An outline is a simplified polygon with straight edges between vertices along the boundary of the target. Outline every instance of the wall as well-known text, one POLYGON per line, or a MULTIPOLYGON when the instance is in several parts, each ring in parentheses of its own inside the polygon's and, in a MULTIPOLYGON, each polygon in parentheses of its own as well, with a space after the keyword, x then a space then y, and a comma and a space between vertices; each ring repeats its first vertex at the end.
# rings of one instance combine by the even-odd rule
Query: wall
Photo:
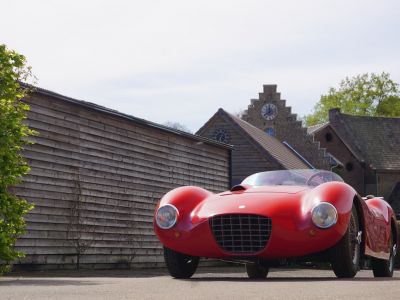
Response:
POLYGON ((342 163, 343 163, 343 170, 340 171, 340 174, 344 181, 349 184, 357 190, 361 195, 365 195, 365 191, 364 182, 365 179, 363 166, 360 163, 354 156, 335 132, 329 125, 314 134, 314 140, 319 141, 322 148, 324 148, 342 163))
POLYGON ((302 126, 302 122, 297 120, 297 115, 291 112, 291 107, 286 106, 286 100, 281 99, 281 94, 276 92, 278 86, 274 85, 264 85, 263 93, 259 93, 259 99, 253 99, 244 114, 242 118, 254 126, 264 131, 268 128, 274 128, 276 136, 275 136, 278 140, 287 142, 309 162, 316 168, 321 169, 330 169, 329 162, 325 155, 325 149, 321 149, 318 143, 313 141, 312 137, 307 134, 307 129, 302 126), (262 117, 261 113, 262 107, 267 103, 273 103, 277 108, 277 114, 275 118, 271 120, 267 120, 262 117))
POLYGON ((214 134, 217 129, 225 129, 229 134, 229 144, 235 145, 232 152, 232 186, 238 184, 248 176, 255 173, 264 171, 281 169, 282 167, 273 160, 265 153, 261 153, 254 144, 254 143, 250 141, 249 137, 240 132, 237 125, 220 114, 217 114, 206 126, 201 132, 201 135, 209 138, 213 138, 214 134))
MULTIPOLYGON (((370 194, 379 196, 383 196, 388 201, 395 184, 400 181, 400 173, 393 171, 379 171, 376 173, 367 166, 363 166, 355 156, 350 151, 332 128, 328 125, 314 134, 314 139, 319 141, 322 147, 326 148, 329 153, 330 153, 343 163, 343 168, 340 172, 340 174, 345 181, 356 189, 362 196, 370 194), (327 136, 331 136, 328 140, 327 136)), ((393 207, 399 212, 400 206, 400 199, 397 199, 396 203, 393 203, 393 207)))
POLYGON ((169 189, 184 185, 197 185, 215 192, 226 190, 229 186, 229 149, 199 140, 141 124, 118 115, 65 101, 47 94, 37 93, 26 100, 31 106, 27 121, 28 125, 40 133, 34 138, 35 144, 27 148, 24 154, 32 168, 30 173, 16 190, 17 194, 35 204, 35 208, 26 216, 28 233, 18 240, 17 248, 28 254, 18 264, 23 267, 38 268, 74 268, 78 266, 86 268, 144 267, 163 265, 162 247, 153 233, 152 220, 156 203, 169 189))
MULTIPOLYGON (((378 184, 378 189, 379 195, 377 196, 384 196, 385 199, 389 201, 389 198, 396 184, 396 183, 400 182, 400 172, 390 171, 379 171, 377 172, 378 184)), ((397 191, 396 198, 392 199, 393 202, 391 204, 396 213, 400 213, 400 198, 398 194, 399 194, 397 191)))

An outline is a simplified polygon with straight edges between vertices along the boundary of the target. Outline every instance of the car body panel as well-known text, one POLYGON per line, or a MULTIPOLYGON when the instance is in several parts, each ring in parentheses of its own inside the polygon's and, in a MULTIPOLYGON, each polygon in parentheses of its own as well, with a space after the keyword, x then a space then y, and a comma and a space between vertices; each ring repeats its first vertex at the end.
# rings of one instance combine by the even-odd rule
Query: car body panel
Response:
POLYGON ((384 200, 377 198, 364 201, 351 186, 342 182, 327 182, 315 187, 299 186, 267 186, 255 187, 243 185, 238 187, 236 191, 227 191, 219 194, 215 194, 197 187, 183 187, 173 190, 165 195, 157 206, 172 204, 178 209, 179 213, 177 224, 169 230, 160 229, 154 221, 154 229, 157 236, 163 245, 178 252, 194 256, 225 259, 241 257, 256 257, 269 260, 310 255, 329 249, 339 242, 346 232, 351 214, 353 201, 358 201, 364 253, 370 256, 389 260, 390 248, 389 243, 390 239, 391 223, 395 219, 392 209, 384 200), (209 224, 210 218, 226 214, 247 214, 264 216, 272 219, 272 232, 265 248, 255 253, 232 253, 224 251, 216 242, 209 224), (335 225, 327 229, 321 229, 315 226, 311 220, 311 209, 320 202, 328 202, 335 206, 338 214, 338 219, 335 225))
MULTIPOLYGON (((365 201, 365 206, 364 213, 365 227, 366 233, 365 254, 371 256, 383 259, 388 259, 390 251, 390 244, 391 226, 396 224, 395 216, 392 209, 389 204, 380 198, 373 198, 365 201)), ((397 241, 397 233, 393 236, 397 241)))

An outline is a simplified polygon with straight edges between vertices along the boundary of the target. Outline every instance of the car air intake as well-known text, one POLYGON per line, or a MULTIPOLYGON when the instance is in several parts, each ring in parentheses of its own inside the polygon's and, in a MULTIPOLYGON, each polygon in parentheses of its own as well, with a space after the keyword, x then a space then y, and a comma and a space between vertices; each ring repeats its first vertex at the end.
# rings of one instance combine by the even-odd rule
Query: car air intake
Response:
POLYGON ((232 214, 228 215, 223 215, 212 217, 209 222, 215 239, 218 244, 224 251, 237 254, 249 254, 258 252, 265 248, 270 236, 272 229, 271 219, 263 216, 246 214, 232 214))

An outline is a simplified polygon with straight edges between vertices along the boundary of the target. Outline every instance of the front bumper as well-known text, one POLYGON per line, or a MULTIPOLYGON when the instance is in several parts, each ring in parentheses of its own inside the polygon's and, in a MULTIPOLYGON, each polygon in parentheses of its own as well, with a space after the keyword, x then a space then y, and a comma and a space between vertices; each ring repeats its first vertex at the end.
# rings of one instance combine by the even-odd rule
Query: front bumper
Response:
POLYGON ((347 227, 347 223, 343 222, 339 219, 337 224, 328 229, 320 229, 313 225, 309 216, 302 218, 297 218, 288 214, 283 214, 279 216, 258 215, 264 218, 271 219, 272 229, 264 247, 262 247, 258 250, 254 248, 247 252, 240 248, 231 248, 223 247, 216 241, 215 234, 212 230, 210 221, 214 216, 202 220, 196 223, 192 222, 189 217, 181 221, 173 228, 166 230, 161 229, 155 224, 155 231, 159 239, 163 245, 178 252, 200 257, 225 259, 243 257, 256 257, 264 259, 276 259, 310 255, 327 249, 335 245, 342 237, 347 227))

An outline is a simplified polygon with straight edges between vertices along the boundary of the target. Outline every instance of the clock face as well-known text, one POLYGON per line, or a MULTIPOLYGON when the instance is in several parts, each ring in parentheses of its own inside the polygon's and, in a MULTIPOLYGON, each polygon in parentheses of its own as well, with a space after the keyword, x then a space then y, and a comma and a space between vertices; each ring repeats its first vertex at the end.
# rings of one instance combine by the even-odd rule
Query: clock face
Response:
POLYGON ((217 141, 224 143, 228 143, 229 141, 229 133, 224 129, 217 129, 214 134, 214 139, 217 141))
POLYGON ((262 108, 261 110, 261 114, 264 119, 268 120, 272 120, 276 117, 278 112, 277 108, 274 104, 270 103, 266 103, 262 108))

